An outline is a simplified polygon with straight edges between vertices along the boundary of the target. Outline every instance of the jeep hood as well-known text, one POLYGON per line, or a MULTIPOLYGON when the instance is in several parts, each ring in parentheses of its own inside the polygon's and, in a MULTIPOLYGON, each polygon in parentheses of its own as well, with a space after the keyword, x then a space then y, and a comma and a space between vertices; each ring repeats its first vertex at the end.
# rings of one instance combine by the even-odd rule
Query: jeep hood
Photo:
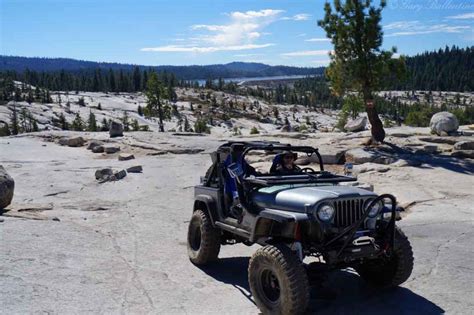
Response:
POLYGON ((254 203, 263 208, 267 208, 298 212, 305 212, 305 205, 313 206, 319 202, 327 200, 333 200, 339 198, 365 198, 378 195, 370 191, 350 186, 325 186, 297 187, 293 188, 277 186, 263 188, 253 194, 253 199, 254 203))

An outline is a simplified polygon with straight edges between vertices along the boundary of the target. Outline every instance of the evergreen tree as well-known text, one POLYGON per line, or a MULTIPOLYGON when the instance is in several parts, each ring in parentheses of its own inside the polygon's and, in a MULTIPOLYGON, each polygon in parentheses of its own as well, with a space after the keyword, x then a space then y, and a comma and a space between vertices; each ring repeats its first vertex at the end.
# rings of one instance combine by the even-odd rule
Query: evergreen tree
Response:
POLYGON ((137 119, 134 119, 132 123, 132 130, 135 131, 139 131, 140 129, 140 127, 137 119))
POLYGON ((10 125, 11 133, 12 135, 16 135, 19 134, 20 130, 17 113, 16 106, 13 106, 13 108, 10 119, 10 125))
POLYGON ((0 137, 5 136, 10 136, 11 134, 8 124, 9 123, 3 123, 2 127, 0 129, 0 137))
POLYGON ((81 117, 79 112, 77 112, 74 120, 73 121, 71 126, 72 130, 77 131, 83 131, 84 129, 84 123, 81 117))
POLYGON ((89 131, 90 131, 94 132, 98 130, 97 123, 95 115, 92 111, 90 111, 88 120, 87 129, 89 131))
POLYGON ((69 125, 64 115, 64 113, 61 113, 59 117, 59 124, 61 129, 64 130, 69 130, 69 125))
POLYGON ((124 127, 124 131, 129 131, 130 129, 130 125, 129 116, 127 111, 123 111, 123 115, 121 120, 124 127))
POLYGON ((148 111, 151 116, 155 116, 156 112, 158 114, 159 122, 159 130, 164 133, 163 116, 163 110, 162 101, 165 97, 163 85, 159 80, 157 75, 155 72, 151 72, 148 79, 147 86, 146 94, 147 100, 147 107, 148 111))
POLYGON ((330 4, 326 1, 324 19, 317 22, 326 32, 327 37, 331 39, 334 46, 334 52, 331 56, 331 62, 326 73, 336 94, 343 94, 348 90, 356 90, 361 93, 365 104, 368 117, 371 124, 372 139, 381 143, 385 137, 385 131, 374 104, 374 92, 380 89, 385 78, 394 74, 401 78, 405 68, 404 59, 392 59, 395 48, 390 51, 383 51, 381 47, 383 38, 382 28, 380 24, 382 10, 385 6, 385 1, 382 0, 380 7, 372 6, 372 0, 346 0, 343 5, 340 0, 335 0, 334 12, 330 4))

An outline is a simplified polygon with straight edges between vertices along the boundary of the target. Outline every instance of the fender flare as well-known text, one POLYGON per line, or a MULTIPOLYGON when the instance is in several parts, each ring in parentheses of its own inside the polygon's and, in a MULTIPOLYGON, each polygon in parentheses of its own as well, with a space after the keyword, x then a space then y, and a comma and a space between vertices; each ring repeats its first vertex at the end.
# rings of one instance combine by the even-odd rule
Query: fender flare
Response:
POLYGON ((200 195, 195 196, 195 199, 193 207, 193 212, 199 209, 200 210, 205 211, 209 216, 211 220, 212 225, 214 226, 214 221, 218 218, 217 213, 216 201, 211 197, 207 195, 202 194, 200 195))
POLYGON ((264 224, 263 221, 271 222, 276 223, 287 223, 294 222, 307 221, 311 219, 307 213, 298 213, 292 212, 273 209, 264 209, 259 213, 255 224, 251 232, 250 241, 255 242, 257 238, 257 231, 261 225, 259 224, 264 224))

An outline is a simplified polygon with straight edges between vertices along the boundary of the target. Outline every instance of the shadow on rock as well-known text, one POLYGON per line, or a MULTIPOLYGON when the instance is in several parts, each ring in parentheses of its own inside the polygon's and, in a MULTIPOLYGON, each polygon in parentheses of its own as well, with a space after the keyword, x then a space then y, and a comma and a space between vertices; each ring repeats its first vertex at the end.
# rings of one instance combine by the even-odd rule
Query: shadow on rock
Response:
MULTIPOLYGON (((311 283, 311 299, 307 314, 424 314, 441 314, 445 311, 434 303, 406 288, 397 288, 386 290, 372 288, 366 285, 355 272, 350 269, 334 271, 320 276, 322 283, 311 283)), ((200 269, 216 280, 232 285, 254 304, 248 282, 248 257, 230 257, 221 259, 213 264, 200 269)))

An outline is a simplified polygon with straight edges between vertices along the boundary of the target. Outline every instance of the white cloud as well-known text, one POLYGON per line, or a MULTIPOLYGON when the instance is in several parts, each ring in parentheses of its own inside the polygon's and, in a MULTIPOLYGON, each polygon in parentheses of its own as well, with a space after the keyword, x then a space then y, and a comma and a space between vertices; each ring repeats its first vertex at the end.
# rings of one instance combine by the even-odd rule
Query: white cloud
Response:
POLYGON ((311 38, 309 39, 304 40, 307 42, 323 42, 330 41, 330 39, 326 38, 311 38))
POLYGON ((260 44, 262 45, 254 44, 239 45, 229 46, 208 46, 204 47, 200 46, 187 46, 171 45, 155 47, 147 48, 142 48, 141 51, 148 52, 180 52, 203 53, 208 53, 222 51, 232 51, 247 50, 264 48, 275 45, 274 44, 267 44, 260 44))
POLYGON ((429 24, 424 24, 419 21, 399 21, 388 24, 384 26, 384 30, 394 31, 384 36, 388 37, 405 36, 438 33, 461 33, 465 30, 470 29, 470 26, 460 25, 439 24, 427 25, 429 24))
POLYGON ((229 23, 220 25, 212 24, 197 24, 190 27, 191 30, 198 33, 189 38, 189 45, 167 45, 158 47, 146 48, 140 49, 143 51, 166 52, 183 52, 206 53, 220 51, 230 51, 255 49, 268 47, 274 45, 269 43, 260 44, 254 43, 263 36, 269 34, 262 31, 265 27, 278 20, 280 16, 284 11, 282 10, 264 9, 266 10, 239 12, 237 11, 226 14, 230 19, 229 23))
POLYGON ((328 50, 306 50, 304 51, 298 51, 285 53, 281 54, 281 56, 288 57, 297 57, 316 56, 326 56, 332 51, 328 50))
POLYGON ((453 16, 449 16, 446 18, 450 19, 461 20, 470 19, 474 19, 474 12, 469 13, 461 14, 453 16))
POLYGON ((299 13, 301 14, 297 14, 291 17, 283 17, 282 20, 286 20, 301 21, 309 20, 311 17, 311 15, 309 14, 303 13, 299 13))
POLYGON ((308 34, 304 33, 300 33, 302 34, 298 34, 297 37, 304 37, 308 34))

